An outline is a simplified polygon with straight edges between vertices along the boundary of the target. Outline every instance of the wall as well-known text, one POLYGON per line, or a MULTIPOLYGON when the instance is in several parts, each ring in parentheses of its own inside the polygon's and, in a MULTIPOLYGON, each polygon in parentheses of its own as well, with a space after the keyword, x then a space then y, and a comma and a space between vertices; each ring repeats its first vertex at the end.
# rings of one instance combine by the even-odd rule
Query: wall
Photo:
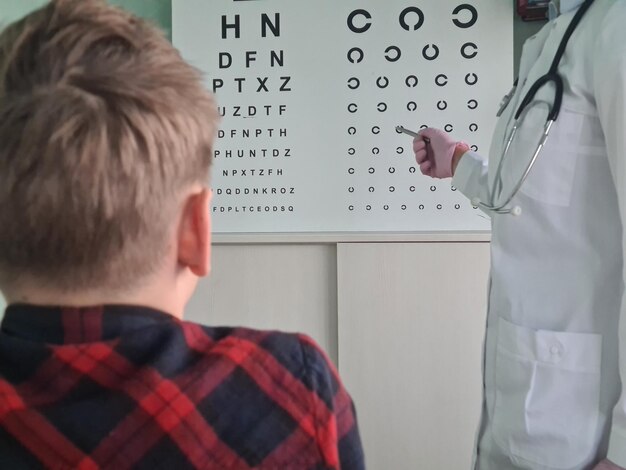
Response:
MULTIPOLYGON (((171 36, 171 0, 110 0, 110 3, 122 6, 135 13, 154 22, 162 27, 168 36, 171 36)), ((13 22, 23 16, 30 11, 39 7, 45 4, 46 0, 0 0, 0 26, 13 22)))
MULTIPOLYGON (((489 254, 487 242, 465 237, 434 235, 413 243, 311 243, 293 238, 301 243, 251 243, 229 244, 219 240, 214 248, 213 275, 202 282, 188 309, 187 319, 212 324, 235 324, 308 333, 324 347, 336 363, 356 403, 369 465, 374 470, 427 468, 452 469, 469 467, 481 396, 480 357, 484 323, 489 254)), ((160 24, 171 34, 171 0, 119 0, 114 1, 160 24)), ((0 0, 0 24, 12 21, 43 2, 39 0, 0 0)), ((538 26, 515 22, 517 64, 523 39, 534 33, 538 26)))

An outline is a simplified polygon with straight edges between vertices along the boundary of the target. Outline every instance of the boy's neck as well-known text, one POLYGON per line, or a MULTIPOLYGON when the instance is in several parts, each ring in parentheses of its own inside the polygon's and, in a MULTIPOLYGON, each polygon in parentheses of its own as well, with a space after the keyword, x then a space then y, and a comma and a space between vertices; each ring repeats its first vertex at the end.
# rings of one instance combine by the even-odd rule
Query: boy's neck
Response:
POLYGON ((168 313, 182 320, 184 305, 176 296, 163 296, 163 289, 146 288, 131 292, 121 293, 97 291, 63 292, 31 287, 3 291, 7 304, 24 304, 40 306, 83 307, 106 305, 133 305, 151 308, 168 313))

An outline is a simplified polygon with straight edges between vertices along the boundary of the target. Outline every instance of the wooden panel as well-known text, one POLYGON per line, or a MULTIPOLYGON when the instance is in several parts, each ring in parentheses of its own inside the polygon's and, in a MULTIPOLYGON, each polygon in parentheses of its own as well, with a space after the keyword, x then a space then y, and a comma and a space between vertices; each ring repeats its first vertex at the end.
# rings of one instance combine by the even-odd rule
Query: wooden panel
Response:
POLYGON ((470 244, 346 244, 338 246, 339 324, 339 365, 341 374, 356 403, 369 468, 374 470, 463 469, 470 466, 481 401, 481 354, 485 320, 488 271, 488 243, 470 244))
POLYGON ((332 245, 281 246, 275 245, 252 245, 248 246, 214 246, 212 273, 210 278, 201 283, 187 310, 186 319, 212 325, 238 325, 256 328, 303 332, 311 336, 335 359, 337 354, 337 307, 336 246, 332 245))
POLYGON ((279 244, 283 245, 302 244, 327 244, 350 243, 419 243, 442 242, 450 243, 487 242, 491 241, 491 233, 486 231, 482 232, 475 232, 463 231, 457 232, 449 231, 447 232, 401 232, 393 233, 373 232, 369 233, 361 232, 345 233, 341 232, 321 233, 282 233, 214 234, 213 238, 215 242, 221 245, 246 244, 279 244))

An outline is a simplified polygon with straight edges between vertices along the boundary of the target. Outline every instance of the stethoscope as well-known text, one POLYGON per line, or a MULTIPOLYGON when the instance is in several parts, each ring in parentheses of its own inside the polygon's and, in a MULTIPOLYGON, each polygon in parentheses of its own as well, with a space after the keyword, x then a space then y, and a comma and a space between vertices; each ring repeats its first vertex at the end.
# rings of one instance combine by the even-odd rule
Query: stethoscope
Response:
MULTIPOLYGON (((564 94, 564 82, 562 77, 557 71, 565 52, 568 42, 584 16, 595 0, 586 0, 576 13, 564 35, 548 73, 539 78, 528 91, 515 114, 513 127, 510 131, 502 156, 499 162, 490 193, 490 202, 486 203, 478 198, 472 199, 472 204, 476 207, 499 214, 510 214, 516 216, 520 215, 522 211, 519 206, 509 207, 510 203, 519 192, 542 151, 549 136, 550 132, 560 113, 564 94), (506 198, 502 199, 502 203, 496 203, 496 192, 500 197, 502 190, 502 177, 503 163, 507 158, 511 146, 529 108, 539 90, 551 81, 555 86, 555 95, 554 102, 549 111, 541 138, 532 157, 529 161, 522 176, 506 198)), ((497 114, 499 118, 507 108, 515 95, 519 81, 516 80, 511 90, 503 99, 497 114)))

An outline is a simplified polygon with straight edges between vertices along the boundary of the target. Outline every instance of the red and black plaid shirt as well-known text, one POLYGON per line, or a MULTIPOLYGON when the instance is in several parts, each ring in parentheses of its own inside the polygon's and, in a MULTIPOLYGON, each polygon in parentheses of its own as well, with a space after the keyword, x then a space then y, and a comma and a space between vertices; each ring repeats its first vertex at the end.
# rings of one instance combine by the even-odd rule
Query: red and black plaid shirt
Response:
POLYGON ((230 328, 211 328, 189 323, 147 308, 114 306, 85 309, 44 308, 18 305, 8 307, 0 332, 0 469, 168 469, 362 469, 365 465, 353 405, 330 362, 312 340, 304 336, 230 328))

